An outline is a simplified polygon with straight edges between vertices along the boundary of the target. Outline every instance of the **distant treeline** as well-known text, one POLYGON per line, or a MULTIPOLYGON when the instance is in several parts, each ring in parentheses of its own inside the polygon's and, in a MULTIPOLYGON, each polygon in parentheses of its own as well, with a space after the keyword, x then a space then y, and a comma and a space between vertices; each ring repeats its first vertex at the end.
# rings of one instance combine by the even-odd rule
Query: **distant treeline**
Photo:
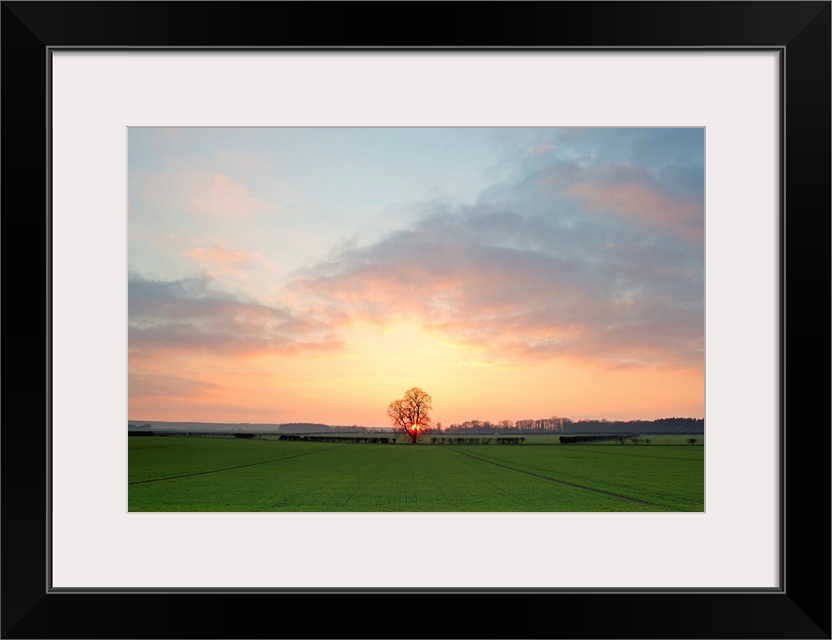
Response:
MULTIPOLYGON (((488 421, 472 420, 442 428, 440 422, 436 426, 439 433, 453 435, 522 435, 554 433, 559 434, 704 434, 704 419, 671 417, 654 420, 613 421, 609 420, 572 420, 568 418, 554 416, 540 419, 504 420, 495 423, 488 421)), ((132 432, 143 430, 228 431, 255 432, 277 432, 290 434, 367 433, 390 433, 390 429, 357 426, 334 426, 316 423, 286 423, 280 424, 240 423, 149 422, 141 421, 130 421, 127 428, 132 432)))
POLYGON ((492 442, 496 444, 521 444, 525 441, 525 437, 498 437, 494 438, 490 437, 464 437, 460 438, 444 437, 430 437, 431 444, 456 444, 460 445, 469 444, 491 444, 492 442))
POLYGON ((291 435, 287 434, 279 436, 279 440, 296 441, 327 442, 350 443, 356 443, 387 444, 396 442, 396 437, 350 436, 332 436, 310 435, 291 435))
MULTIPOLYGON (((599 441, 616 441, 621 444, 623 444, 625 437, 629 437, 629 434, 622 434, 617 436, 603 435, 586 435, 564 436, 560 436, 559 439, 560 443, 565 444, 586 442, 599 441)), ((637 439, 633 438, 634 443, 637 439)))
POLYGON ((665 434, 704 434, 704 419, 671 417, 654 420, 611 421, 606 419, 596 420, 573 420, 561 417, 552 417, 543 419, 505 420, 495 423, 488 421, 471 420, 458 424, 452 424, 442 431, 448 434, 506 434, 529 433, 541 434, 546 433, 579 434, 585 433, 624 434, 636 433, 665 434))

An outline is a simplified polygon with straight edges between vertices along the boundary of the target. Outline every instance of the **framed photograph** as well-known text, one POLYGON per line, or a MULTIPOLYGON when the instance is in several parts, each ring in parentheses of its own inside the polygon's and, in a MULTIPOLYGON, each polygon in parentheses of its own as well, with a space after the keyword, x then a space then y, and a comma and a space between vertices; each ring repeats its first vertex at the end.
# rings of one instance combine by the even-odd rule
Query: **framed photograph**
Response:
POLYGON ((701 513, 705 512, 704 379, 705 283, 705 127, 131 127, 128 132, 128 512, 149 513, 316 513, 344 525, 346 513, 431 513, 430 528, 459 531, 462 513, 701 513))
POLYGON ((5 284, 7 353, 3 440, 2 637, 397 637, 373 612, 383 602, 409 616, 408 637, 830 638, 829 510, 830 2, 453 4, 331 5, 323 22, 315 6, 296 3, 2 3, 5 284), (347 450, 361 457, 362 478, 374 477, 382 453, 399 475, 416 451, 429 457, 393 490, 349 491, 347 450), (327 451, 331 452, 264 490, 263 464, 327 451), (326 612, 313 626, 282 613, 310 604, 326 612), (392 37, 370 27, 379 17, 414 26, 392 37), (437 634, 437 615, 481 609, 437 634), (221 482, 227 469, 245 469, 249 484, 221 482), (471 470, 486 464, 512 477, 511 483, 471 470), (537 428, 540 447, 510 447, 537 428), (391 445, 394 436, 430 446, 391 445))

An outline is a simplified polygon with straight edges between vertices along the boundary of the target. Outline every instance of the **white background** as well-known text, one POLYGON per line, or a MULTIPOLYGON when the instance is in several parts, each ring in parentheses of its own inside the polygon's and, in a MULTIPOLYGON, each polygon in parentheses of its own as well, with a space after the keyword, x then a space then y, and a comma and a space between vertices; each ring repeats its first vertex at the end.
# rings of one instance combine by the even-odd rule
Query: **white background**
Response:
POLYGON ((56 52, 53 61, 53 484, 53 583, 54 587, 768 587, 778 586, 778 70, 775 53, 232 53, 56 52), (403 514, 157 514, 127 513, 127 170, 127 126, 705 126, 706 130, 706 513, 683 514, 641 513, 403 514), (436 548, 411 555, 400 542, 408 538, 428 541, 436 548), (437 551, 451 538, 454 552, 437 551))

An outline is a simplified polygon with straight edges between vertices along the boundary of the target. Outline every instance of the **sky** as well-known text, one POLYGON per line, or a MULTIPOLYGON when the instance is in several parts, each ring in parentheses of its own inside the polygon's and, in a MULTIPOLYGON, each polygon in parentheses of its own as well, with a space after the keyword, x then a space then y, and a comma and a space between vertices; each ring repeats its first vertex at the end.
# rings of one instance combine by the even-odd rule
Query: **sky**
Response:
POLYGON ((415 385, 433 396, 433 420, 446 426, 472 419, 496 421, 551 417, 622 420, 704 416, 704 130, 700 128, 130 128, 128 132, 128 415, 131 420, 248 423, 314 422, 335 425, 389 426, 385 408, 415 385))

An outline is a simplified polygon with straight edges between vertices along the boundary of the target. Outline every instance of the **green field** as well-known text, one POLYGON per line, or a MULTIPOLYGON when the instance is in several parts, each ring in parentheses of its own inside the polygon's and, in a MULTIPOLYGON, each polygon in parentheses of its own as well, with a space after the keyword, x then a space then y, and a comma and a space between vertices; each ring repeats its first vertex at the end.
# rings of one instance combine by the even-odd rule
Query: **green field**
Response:
MULTIPOLYGON (((683 446, 684 439, 677 436, 666 444, 634 445, 576 444, 553 446, 544 444, 500 445, 399 445, 298 442, 253 439, 164 437, 129 438, 128 493, 129 511, 240 512, 260 511, 335 512, 528 512, 704 511, 704 446, 683 446)), ((557 438, 541 441, 555 444, 557 438)))

